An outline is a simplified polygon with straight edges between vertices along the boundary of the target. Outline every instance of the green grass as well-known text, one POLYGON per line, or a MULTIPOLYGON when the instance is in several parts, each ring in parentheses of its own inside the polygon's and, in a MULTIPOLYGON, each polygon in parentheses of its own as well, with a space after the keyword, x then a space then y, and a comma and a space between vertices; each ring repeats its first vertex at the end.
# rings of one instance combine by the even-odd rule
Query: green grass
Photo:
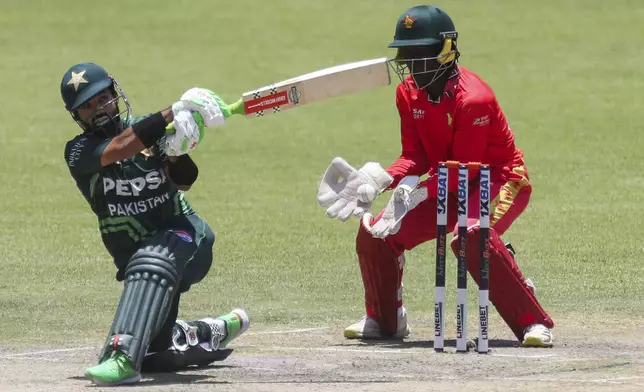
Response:
MULTIPOLYGON (((393 54, 387 48, 397 17, 412 1, 240 1, 219 9, 216 2, 202 0, 163 2, 148 0, 95 3, 93 11, 76 1, 3 0, 0 21, 0 99, 2 103, 2 182, 0 310, 3 320, 0 343, 41 343, 103 338, 121 292, 109 257, 102 247, 94 219, 68 173, 63 158, 64 143, 79 131, 62 106, 58 85, 65 70, 75 62, 94 61, 106 66, 122 86, 139 115, 168 106, 191 86, 209 87, 230 101, 246 90, 334 64, 393 54)), ((640 1, 548 0, 537 2, 489 0, 445 2, 460 34, 461 64, 476 71, 494 88, 526 156, 534 190, 530 206, 505 237, 517 247, 521 268, 537 283, 540 300, 560 324, 576 322, 581 314, 589 321, 626 319, 643 311, 644 286, 640 218, 644 200, 643 113, 637 99, 644 94, 644 79, 641 73, 644 6, 640 1)), ((315 200, 318 181, 331 158, 339 154, 357 166, 371 159, 387 165, 399 154, 398 122, 393 87, 340 98, 259 120, 231 119, 225 128, 210 131, 194 155, 201 168, 200 180, 186 196, 217 232, 215 264, 208 277, 184 297, 181 315, 187 318, 225 312, 234 306, 245 306, 256 324, 341 325, 362 315, 362 285, 354 252, 355 220, 345 224, 327 219, 315 200)), ((430 317, 433 294, 433 241, 409 252, 405 279, 406 303, 414 319, 430 317)))

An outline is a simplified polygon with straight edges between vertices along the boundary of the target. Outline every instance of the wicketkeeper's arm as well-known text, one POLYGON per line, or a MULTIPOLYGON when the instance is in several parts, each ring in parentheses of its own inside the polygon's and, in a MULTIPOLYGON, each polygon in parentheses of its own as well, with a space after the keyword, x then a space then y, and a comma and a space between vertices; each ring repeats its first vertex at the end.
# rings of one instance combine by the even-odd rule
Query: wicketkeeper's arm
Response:
POLYGON ((394 179, 391 185, 387 189, 395 189, 401 179, 407 176, 421 176, 425 174, 429 171, 429 165, 427 161, 427 154, 423 147, 421 139, 417 129, 414 123, 413 117, 408 106, 398 92, 396 102, 400 117, 400 125, 402 152, 398 159, 391 164, 386 170, 394 179))

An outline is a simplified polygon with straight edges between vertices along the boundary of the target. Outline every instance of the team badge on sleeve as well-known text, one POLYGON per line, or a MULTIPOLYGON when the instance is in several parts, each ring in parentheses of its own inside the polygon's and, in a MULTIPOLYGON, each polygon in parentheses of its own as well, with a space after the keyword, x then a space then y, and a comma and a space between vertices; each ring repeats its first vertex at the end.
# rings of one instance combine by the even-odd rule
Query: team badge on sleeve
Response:
POLYGON ((194 241, 193 240, 189 233, 183 230, 171 230, 172 233, 179 237, 182 241, 190 243, 194 241))

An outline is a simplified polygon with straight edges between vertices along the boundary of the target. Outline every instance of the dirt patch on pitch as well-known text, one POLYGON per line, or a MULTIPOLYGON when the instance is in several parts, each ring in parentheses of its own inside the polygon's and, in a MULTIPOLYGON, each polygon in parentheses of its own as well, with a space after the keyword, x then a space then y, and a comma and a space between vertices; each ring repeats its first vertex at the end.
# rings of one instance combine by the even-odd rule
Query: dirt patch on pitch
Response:
MULTIPOLYGON (((644 363, 643 344, 635 338, 635 326, 618 325, 609 338, 599 338, 589 333, 593 328, 557 329, 558 346, 553 349, 527 349, 518 347, 510 335, 497 336, 491 343, 492 353, 484 356, 475 353, 457 354, 451 349, 442 354, 434 354, 431 347, 429 324, 416 324, 412 338, 403 342, 379 342, 370 344, 344 340, 341 335, 341 327, 289 332, 293 327, 278 331, 274 326, 264 331, 258 326, 235 342, 235 352, 225 361, 205 369, 160 375, 145 375, 143 381, 135 387, 121 387, 120 391, 212 391, 255 391, 275 392, 284 390, 325 392, 346 391, 461 391, 471 387, 483 391, 644 391, 644 363)), ((18 351, 7 348, 0 350, 0 391, 77 391, 94 390, 83 377, 84 369, 95 362, 98 348, 18 351)))

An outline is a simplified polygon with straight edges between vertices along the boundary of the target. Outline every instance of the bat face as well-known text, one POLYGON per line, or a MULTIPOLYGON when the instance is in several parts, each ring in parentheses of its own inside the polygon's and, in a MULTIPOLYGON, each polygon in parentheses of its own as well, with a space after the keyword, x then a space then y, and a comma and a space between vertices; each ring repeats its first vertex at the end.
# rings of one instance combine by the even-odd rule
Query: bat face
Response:
POLYGON ((391 81, 387 57, 344 64, 327 68, 286 80, 255 90, 244 93, 242 97, 244 105, 246 116, 257 117, 280 112, 289 109, 314 102, 384 86, 390 85, 391 81))

